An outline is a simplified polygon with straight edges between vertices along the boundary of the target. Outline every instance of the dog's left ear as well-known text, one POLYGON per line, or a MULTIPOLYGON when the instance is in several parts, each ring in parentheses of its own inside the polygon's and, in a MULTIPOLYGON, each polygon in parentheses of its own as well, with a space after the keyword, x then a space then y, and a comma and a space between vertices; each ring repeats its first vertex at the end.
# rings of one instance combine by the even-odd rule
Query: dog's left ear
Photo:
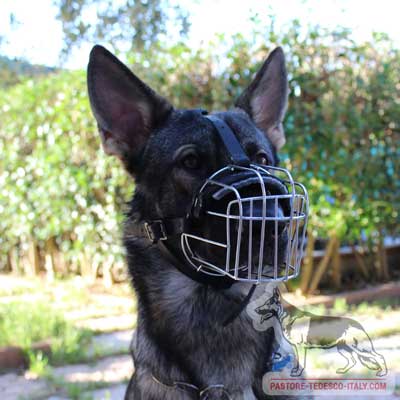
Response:
POLYGON ((280 293, 278 288, 276 286, 273 291, 273 296, 278 299, 280 298, 280 293))
POLYGON ((285 58, 282 49, 278 46, 269 56, 262 66, 249 86, 242 94, 236 102, 235 106, 240 108, 247 112, 252 118, 258 127, 265 133, 278 151, 285 143, 285 137, 282 122, 287 107, 288 89, 287 74, 285 64, 285 58))

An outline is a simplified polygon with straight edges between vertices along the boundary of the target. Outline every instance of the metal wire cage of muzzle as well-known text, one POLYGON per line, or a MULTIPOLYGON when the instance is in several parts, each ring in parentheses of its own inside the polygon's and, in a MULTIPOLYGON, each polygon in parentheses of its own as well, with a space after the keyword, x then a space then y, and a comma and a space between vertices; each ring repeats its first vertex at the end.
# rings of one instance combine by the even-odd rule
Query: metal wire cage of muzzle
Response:
POLYGON ((289 171, 283 168, 250 164, 249 167, 234 165, 227 166, 219 170, 209 177, 200 189, 194 205, 205 197, 212 198, 203 209, 206 219, 224 223, 225 231, 217 239, 213 231, 208 235, 185 231, 181 236, 181 246, 186 259, 193 268, 206 274, 216 276, 227 276, 236 281, 244 281, 254 283, 273 281, 285 281, 299 275, 301 261, 304 253, 306 229, 308 213, 308 196, 304 185, 294 181, 289 171), (197 249, 201 246, 208 249, 208 254, 213 253, 224 254, 220 258, 225 261, 217 262, 197 249), (245 176, 245 178, 235 180, 235 176, 245 176))

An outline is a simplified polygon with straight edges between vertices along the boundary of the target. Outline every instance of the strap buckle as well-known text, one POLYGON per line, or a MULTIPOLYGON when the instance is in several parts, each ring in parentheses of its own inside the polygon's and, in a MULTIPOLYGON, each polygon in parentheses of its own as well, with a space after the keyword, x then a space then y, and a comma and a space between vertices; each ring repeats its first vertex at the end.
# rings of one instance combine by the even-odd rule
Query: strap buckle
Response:
POLYGON ((167 240, 167 235, 164 224, 163 224, 162 220, 155 220, 151 222, 145 222, 144 224, 144 228, 147 235, 149 239, 150 240, 154 243, 155 243, 160 240, 167 240))

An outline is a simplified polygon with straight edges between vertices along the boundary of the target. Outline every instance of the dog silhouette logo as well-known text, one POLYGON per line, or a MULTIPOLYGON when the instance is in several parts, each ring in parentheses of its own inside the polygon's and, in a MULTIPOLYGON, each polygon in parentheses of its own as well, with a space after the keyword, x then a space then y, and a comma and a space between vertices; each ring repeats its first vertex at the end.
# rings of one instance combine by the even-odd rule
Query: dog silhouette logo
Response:
POLYGON ((357 364, 357 359, 364 366, 371 370, 377 371, 376 375, 381 378, 387 374, 387 367, 384 357, 376 351, 369 336, 361 324, 353 319, 345 317, 317 315, 291 306, 283 308, 279 289, 275 287, 272 294, 265 302, 254 309, 255 314, 259 317, 258 323, 262 325, 266 323, 274 328, 276 338, 278 342, 286 341, 292 348, 295 355, 294 366, 291 371, 290 376, 301 376, 306 366, 307 352, 312 349, 331 349, 336 347, 338 353, 347 361, 344 366, 335 370, 339 374, 345 374, 357 364))

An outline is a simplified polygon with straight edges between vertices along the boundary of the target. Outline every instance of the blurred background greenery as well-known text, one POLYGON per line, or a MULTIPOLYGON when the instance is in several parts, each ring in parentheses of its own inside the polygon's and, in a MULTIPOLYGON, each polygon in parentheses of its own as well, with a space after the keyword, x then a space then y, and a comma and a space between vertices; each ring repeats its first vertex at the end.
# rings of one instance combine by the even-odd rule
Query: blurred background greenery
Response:
MULTIPOLYGON (((88 102, 85 69, 91 45, 100 42, 124 60, 138 76, 180 108, 228 109, 247 84, 269 52, 279 44, 286 54, 290 91, 289 107, 284 123, 287 141, 280 155, 282 165, 309 189, 311 208, 306 254, 300 278, 291 283, 293 305, 309 307, 316 314, 349 315, 362 322, 378 349, 384 349, 389 370, 400 376, 399 336, 400 221, 400 36, 398 28, 399 5, 394 1, 362 2, 355 0, 286 0, 234 2, 226 0, 36 0, 0 0, 0 370, 30 366, 28 371, 0 375, 1 399, 32 398, 121 399, 133 368, 127 351, 135 325, 136 301, 127 281, 121 237, 123 213, 135 184, 127 177, 118 161, 104 154, 88 102), (11 358, 8 346, 17 346, 11 358), (321 293, 333 296, 310 296, 321 293)), ((308 367, 314 373, 319 367, 334 374, 335 364, 329 356, 318 354, 308 367)))
MULTIPOLYGON (((311 212, 307 257, 301 285, 303 292, 313 292, 323 284, 322 277, 328 277, 328 288, 337 288, 347 281, 354 286, 354 270, 360 282, 386 281, 397 276, 399 271, 391 267, 385 244, 399 237, 400 188, 399 163, 400 51, 387 34, 375 33, 367 40, 356 40, 348 27, 326 27, 292 18, 283 29, 276 26, 274 14, 262 19, 256 12, 250 16, 250 32, 230 35, 218 33, 208 42, 196 47, 190 46, 191 16, 188 8, 163 0, 131 1, 53 0, 64 39, 58 67, 31 65, 28 60, 10 58, 3 55, 0 59, 0 214, 0 271, 31 275, 45 272, 49 278, 77 274, 92 278, 102 275, 107 285, 124 278, 123 252, 120 239, 124 206, 134 188, 117 161, 106 157, 101 149, 95 123, 89 108, 84 69, 66 69, 63 64, 79 46, 102 42, 126 61, 138 76, 169 99, 178 108, 202 107, 213 110, 230 108, 270 50, 279 44, 285 51, 289 75, 290 99, 285 124, 287 142, 282 152, 282 165, 290 169, 299 181, 306 183, 310 194, 311 212), (354 262, 342 262, 340 248, 349 248, 354 262), (314 250, 322 250, 319 260, 314 250)), ((18 25, 17 17, 11 13, 10 24, 18 25)))

